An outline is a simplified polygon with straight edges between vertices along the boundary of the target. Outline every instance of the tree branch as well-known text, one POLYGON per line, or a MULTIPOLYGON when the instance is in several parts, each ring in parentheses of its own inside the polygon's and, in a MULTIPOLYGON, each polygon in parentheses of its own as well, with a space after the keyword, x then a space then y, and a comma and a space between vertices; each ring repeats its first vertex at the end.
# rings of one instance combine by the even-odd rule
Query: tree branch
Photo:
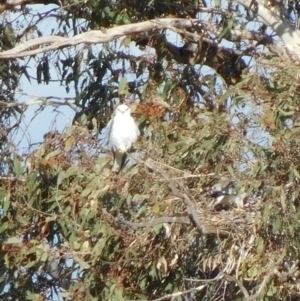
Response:
POLYGON ((0 5, 0 12, 2 12, 6 10, 14 8, 14 7, 19 5, 38 4, 46 4, 44 5, 51 4, 55 4, 59 6, 61 6, 61 4, 59 0, 7 0, 5 1, 0 1, 2 2, 0 5))
MULTIPOLYGON (((198 33, 191 33, 185 30, 186 28, 199 27, 199 22, 205 30, 211 31, 215 31, 212 25, 207 24, 207 22, 202 22, 196 19, 191 20, 181 19, 168 19, 160 19, 147 21, 138 23, 134 23, 115 27, 107 30, 94 30, 76 35, 76 36, 68 38, 69 37, 53 36, 41 37, 27 41, 19 45, 12 49, 0 53, 0 59, 8 59, 24 57, 38 54, 80 44, 92 44, 109 42, 121 37, 141 33, 147 31, 163 29, 169 29, 181 34, 191 41, 198 43, 201 37, 198 33)), ((272 37, 254 32, 235 30, 232 33, 235 40, 245 39, 263 41, 269 44, 273 43, 272 37)), ((209 39, 202 37, 202 39, 210 43, 212 43, 222 51, 222 47, 209 39)))
POLYGON ((128 155, 129 157, 153 170, 162 176, 168 183, 173 195, 178 197, 183 200, 186 205, 187 211, 190 217, 190 219, 195 225, 200 232, 206 235, 213 234, 222 235, 226 236, 230 235, 230 232, 214 227, 207 226, 204 221, 200 218, 192 201, 189 197, 185 190, 184 186, 178 181, 169 177, 164 171, 159 168, 155 161, 149 158, 145 160, 142 160, 136 157, 132 157, 129 153, 128 155), (182 190, 179 190, 176 186, 177 185, 182 190))
POLYGON ((180 292, 176 292, 171 294, 166 295, 160 298, 154 299, 151 301, 157 301, 170 300, 174 300, 174 298, 190 293, 203 290, 207 285, 200 285, 200 286, 184 291, 180 292))
MULTIPOLYGON (((31 96, 33 98, 26 102, 6 102, 0 101, 0 108, 7 107, 5 108, 15 107, 19 107, 26 108, 33 105, 50 106, 58 107, 63 106, 68 106, 76 112, 77 112, 77 110, 75 104, 75 99, 73 98, 60 98, 53 96, 45 97, 35 96, 31 96), (57 101, 52 99, 56 99, 60 101, 57 101)), ((24 95, 30 96, 26 94, 20 93, 24 95)))
POLYGON ((139 228, 149 227, 165 223, 176 223, 187 224, 191 224, 190 219, 187 217, 162 217, 160 218, 156 218, 151 220, 140 222, 141 223, 135 222, 131 222, 123 220, 119 221, 117 221, 121 223, 129 226, 136 229, 139 228))
POLYGON ((120 37, 139 33, 151 30, 168 29, 175 31, 178 29, 189 28, 199 24, 199 20, 195 19, 188 20, 186 19, 180 19, 168 18, 166 19, 160 19, 118 26, 105 30, 93 30, 79 34, 70 38, 58 36, 38 37, 40 38, 33 39, 20 44, 14 48, 0 53, 0 59, 7 59, 18 58, 44 53, 48 51, 55 50, 84 43, 89 44, 104 43, 112 41, 120 37))
MULTIPOLYGON (((258 5, 258 14, 261 18, 264 24, 271 27, 282 41, 289 51, 290 50, 299 61, 300 58, 300 37, 295 29, 288 21, 282 20, 280 12, 276 6, 271 8, 272 7, 266 7, 263 0, 257 0, 255 4, 258 5)), ((251 9, 253 5, 253 1, 245 0, 234 0, 238 3, 249 9, 251 9)))

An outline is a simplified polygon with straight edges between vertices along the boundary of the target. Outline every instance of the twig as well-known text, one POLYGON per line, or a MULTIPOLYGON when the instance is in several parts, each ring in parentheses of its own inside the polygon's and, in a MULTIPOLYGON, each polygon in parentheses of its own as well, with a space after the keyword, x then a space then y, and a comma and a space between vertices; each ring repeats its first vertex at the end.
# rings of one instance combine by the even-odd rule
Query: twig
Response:
POLYGON ((158 169, 157 165, 155 164, 151 164, 151 162, 147 161, 149 160, 143 161, 137 158, 134 159, 137 160, 141 163, 145 165, 149 168, 152 169, 157 172, 168 182, 169 182, 169 186, 171 190, 173 195, 178 197, 180 198, 186 203, 188 212, 191 216, 193 221, 199 230, 204 233, 205 232, 201 223, 197 213, 194 207, 192 202, 187 195, 182 193, 175 187, 175 183, 181 186, 179 182, 175 180, 171 180, 162 170, 158 169))
POLYGON ((53 214, 50 214, 46 212, 41 211, 33 207, 24 199, 23 200, 24 202, 28 208, 42 215, 49 216, 53 216, 53 214))
MULTIPOLYGON (((57 107, 62 106, 68 106, 77 112, 77 110, 75 104, 76 103, 74 98, 61 98, 53 96, 45 97, 36 96, 32 96, 33 98, 26 102, 6 102, 0 101, 0 107, 4 107, 8 108, 13 107, 21 107, 26 108, 33 105, 38 105, 45 106, 49 105, 57 107), (56 99, 60 101, 57 101, 52 99, 56 99)), ((30 95, 19 93, 20 94, 30 96, 30 95)))
POLYGON ((287 279, 287 277, 291 276, 298 270, 297 263, 297 262, 293 265, 287 273, 280 273, 277 266, 282 260, 284 258, 280 258, 276 263, 271 269, 269 273, 264 277, 259 288, 255 294, 251 295, 250 296, 247 290, 244 286, 241 281, 240 281, 234 277, 226 274, 224 274, 225 279, 230 282, 235 282, 239 287, 245 298, 245 301, 252 301, 260 297, 266 286, 270 281, 273 276, 276 275, 281 281, 285 282, 287 279))
MULTIPOLYGON (((169 294, 159 298, 151 300, 152 301, 160 301, 168 299, 173 300, 170 298, 178 297, 188 293, 199 291, 203 290, 207 285, 201 285, 199 286, 182 292, 178 292, 171 294, 169 294)), ((133 300, 136 301, 141 301, 139 300, 133 300)), ((129 301, 133 301, 131 300, 126 300, 129 301)))
POLYGON ((123 221, 117 221, 119 222, 134 228, 141 228, 154 226, 159 224, 168 223, 176 223, 187 224, 191 224, 190 219, 187 217, 163 217, 159 218, 156 218, 151 220, 138 223, 136 222, 132 222, 121 220, 123 221))
POLYGON ((25 179, 19 179, 13 176, 0 176, 0 180, 13 181, 18 181, 25 182, 25 179))
POLYGON ((211 279, 185 279, 191 281, 209 282, 213 282, 221 280, 219 279, 224 279, 229 282, 235 282, 238 286, 243 294, 245 298, 245 301, 251 301, 257 299, 261 294, 265 288, 265 287, 270 280, 274 273, 273 271, 270 271, 264 278, 259 288, 255 294, 251 295, 249 295, 249 293, 240 280, 239 280, 234 277, 229 275, 222 272, 219 273, 215 278, 211 279))
POLYGON ((182 191, 185 191, 185 188, 180 182, 170 178, 158 167, 155 161, 148 159, 144 161, 136 157, 134 157, 129 154, 126 154, 131 158, 139 163, 144 165, 158 173, 168 182, 173 195, 178 197, 183 200, 187 207, 187 211, 192 221, 196 226, 199 231, 204 234, 215 234, 228 236, 231 233, 217 228, 210 228, 205 225, 200 219, 198 214, 191 199, 189 198, 187 193, 179 191, 176 187, 176 185, 182 189, 182 191))

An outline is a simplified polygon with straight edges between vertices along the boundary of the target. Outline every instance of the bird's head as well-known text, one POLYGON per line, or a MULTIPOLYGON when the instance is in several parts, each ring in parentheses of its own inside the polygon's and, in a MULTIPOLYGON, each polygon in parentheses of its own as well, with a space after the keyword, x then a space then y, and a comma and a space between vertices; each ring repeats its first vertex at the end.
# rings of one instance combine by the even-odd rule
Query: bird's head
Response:
POLYGON ((115 115, 122 116, 122 115, 125 116, 130 116, 131 114, 131 112, 130 107, 125 104, 122 104, 117 107, 115 115))

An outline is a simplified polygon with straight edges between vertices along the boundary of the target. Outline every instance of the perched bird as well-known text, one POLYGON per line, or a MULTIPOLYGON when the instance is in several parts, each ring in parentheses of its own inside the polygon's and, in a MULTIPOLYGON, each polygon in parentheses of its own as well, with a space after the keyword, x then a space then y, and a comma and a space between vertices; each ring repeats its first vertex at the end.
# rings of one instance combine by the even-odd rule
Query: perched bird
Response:
POLYGON ((244 205, 244 199, 248 196, 246 195, 244 187, 241 187, 237 194, 234 190, 234 186, 235 188, 236 181, 226 177, 222 177, 212 188, 211 195, 214 199, 214 204, 215 206, 220 204, 226 206, 235 205, 239 208, 243 207, 244 205))
POLYGON ((114 113, 113 118, 109 121, 108 126, 108 145, 109 149, 113 152, 114 157, 114 161, 112 171, 116 172, 120 171, 124 163, 126 158, 126 154, 137 140, 140 133, 139 129, 131 115, 131 112, 129 106, 122 104, 117 107, 114 113))

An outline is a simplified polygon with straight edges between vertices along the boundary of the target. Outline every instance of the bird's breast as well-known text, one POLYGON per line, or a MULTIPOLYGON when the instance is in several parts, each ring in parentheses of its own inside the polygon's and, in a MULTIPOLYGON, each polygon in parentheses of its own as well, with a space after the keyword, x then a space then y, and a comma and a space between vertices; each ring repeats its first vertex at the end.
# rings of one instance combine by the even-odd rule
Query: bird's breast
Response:
POLYGON ((129 118, 127 117, 120 116, 114 120, 113 126, 111 131, 110 144, 111 148, 117 150, 126 151, 130 149, 135 141, 137 140, 137 130, 136 132, 137 127, 132 117, 129 118))

